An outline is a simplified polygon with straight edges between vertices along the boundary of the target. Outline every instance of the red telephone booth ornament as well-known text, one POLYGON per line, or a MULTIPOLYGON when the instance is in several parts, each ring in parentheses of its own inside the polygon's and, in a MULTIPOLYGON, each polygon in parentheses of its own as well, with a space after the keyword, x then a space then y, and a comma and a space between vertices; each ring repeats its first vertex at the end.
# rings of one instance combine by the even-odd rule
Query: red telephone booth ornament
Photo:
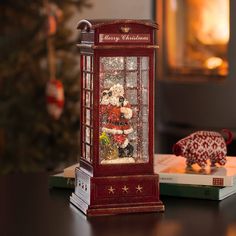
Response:
POLYGON ((80 167, 76 169, 76 185, 75 190, 70 199, 74 205, 87 215, 104 215, 137 212, 163 211, 164 207, 159 198, 159 176, 154 174, 153 166, 154 146, 153 140, 154 118, 153 104, 154 94, 154 53, 156 46, 154 42, 154 31, 158 26, 149 20, 120 20, 94 21, 83 20, 79 22, 78 27, 81 31, 81 42, 78 46, 81 52, 81 144, 80 167))

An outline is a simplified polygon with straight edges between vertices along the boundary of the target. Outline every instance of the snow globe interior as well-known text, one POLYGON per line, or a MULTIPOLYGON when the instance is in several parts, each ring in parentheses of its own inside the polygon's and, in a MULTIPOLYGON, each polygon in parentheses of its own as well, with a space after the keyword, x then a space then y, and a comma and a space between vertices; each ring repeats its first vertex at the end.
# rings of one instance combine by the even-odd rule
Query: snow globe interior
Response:
POLYGON ((100 144, 99 148, 100 152, 100 163, 102 164, 143 163, 148 162, 148 97, 149 57, 145 56, 120 56, 116 57, 100 57, 99 69, 100 83, 100 125, 99 138, 100 144))

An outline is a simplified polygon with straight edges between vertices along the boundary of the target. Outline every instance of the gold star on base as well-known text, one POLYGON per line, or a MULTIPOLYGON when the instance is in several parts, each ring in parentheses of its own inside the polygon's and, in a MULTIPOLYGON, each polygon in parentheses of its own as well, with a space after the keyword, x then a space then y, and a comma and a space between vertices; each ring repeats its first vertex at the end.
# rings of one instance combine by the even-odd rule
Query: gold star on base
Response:
POLYGON ((108 189, 109 193, 110 194, 114 194, 115 190, 111 185, 108 189))
POLYGON ((136 188, 136 192, 142 192, 143 187, 140 185, 139 184, 136 188))
POLYGON ((123 189, 122 187, 123 192, 128 193, 129 188, 125 185, 124 185, 123 189))

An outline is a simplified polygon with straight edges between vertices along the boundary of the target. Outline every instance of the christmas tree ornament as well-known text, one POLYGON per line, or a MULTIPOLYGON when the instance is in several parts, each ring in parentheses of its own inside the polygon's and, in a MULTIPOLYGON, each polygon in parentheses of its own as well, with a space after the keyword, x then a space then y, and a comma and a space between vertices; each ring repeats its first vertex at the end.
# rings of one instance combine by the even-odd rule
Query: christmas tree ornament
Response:
POLYGON ((54 36, 57 30, 57 24, 62 18, 63 14, 59 7, 54 3, 49 2, 48 0, 44 0, 44 3, 46 15, 48 21, 47 48, 48 59, 49 75, 49 80, 46 86, 46 92, 47 108, 49 115, 57 121, 60 117, 63 111, 64 103, 64 91, 62 82, 56 79, 56 55, 55 48, 53 40, 53 36, 54 36))
POLYGON ((154 30, 158 28, 156 23, 144 20, 109 20, 105 21, 99 20, 95 21, 81 20, 77 28, 81 30, 81 42, 78 46, 81 53, 81 140, 80 167, 76 169, 76 188, 69 201, 88 216, 140 212, 154 212, 163 211, 164 207, 159 197, 159 182, 158 175, 154 174, 153 162, 154 150, 154 131, 154 113, 153 109, 154 105, 154 51, 158 46, 154 44, 154 30))
POLYGON ((58 120, 60 117, 63 111, 64 103, 64 93, 63 84, 58 80, 49 80, 46 87, 46 95, 47 109, 49 114, 56 120, 58 120))
POLYGON ((208 160, 210 160, 211 166, 215 167, 216 163, 222 166, 226 164, 227 145, 231 143, 232 139, 232 133, 226 129, 221 130, 228 135, 228 139, 225 141, 223 137, 220 133, 211 131, 199 131, 195 132, 184 138, 180 140, 175 144, 173 146, 173 153, 177 156, 182 156, 186 158, 186 163, 187 167, 191 167, 194 164, 198 164, 201 168, 205 168, 208 160))
POLYGON ((48 36, 52 36, 56 34, 58 26, 58 23, 62 20, 63 14, 62 10, 59 8, 57 4, 47 1, 49 0, 44 0, 45 10, 47 17, 47 32, 48 36))

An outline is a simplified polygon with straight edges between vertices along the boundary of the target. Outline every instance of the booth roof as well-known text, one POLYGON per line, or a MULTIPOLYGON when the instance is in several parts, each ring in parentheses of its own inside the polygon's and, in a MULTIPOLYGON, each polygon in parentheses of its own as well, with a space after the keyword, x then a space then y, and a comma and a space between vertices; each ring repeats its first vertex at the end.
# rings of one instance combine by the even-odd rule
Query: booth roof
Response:
POLYGON ((114 20, 108 19, 96 19, 91 20, 86 19, 82 20, 78 23, 77 29, 82 29, 80 30, 86 29, 88 28, 89 30, 99 28, 106 25, 115 24, 134 24, 138 24, 148 26, 153 28, 158 29, 158 24, 150 20, 143 20, 125 19, 112 19, 114 20))

